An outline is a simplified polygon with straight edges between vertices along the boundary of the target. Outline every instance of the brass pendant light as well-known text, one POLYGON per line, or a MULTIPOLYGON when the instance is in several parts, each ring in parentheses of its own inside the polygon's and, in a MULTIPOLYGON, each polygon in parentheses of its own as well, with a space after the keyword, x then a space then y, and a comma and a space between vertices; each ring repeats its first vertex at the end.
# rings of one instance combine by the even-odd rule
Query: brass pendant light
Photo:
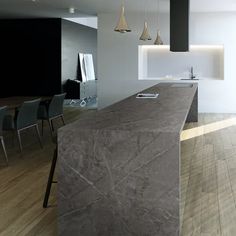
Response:
POLYGON ((139 39, 144 41, 149 40, 151 40, 152 39, 149 33, 147 19, 147 7, 148 1, 146 5, 145 3, 145 18, 143 31, 139 39))
MULTIPOLYGON (((163 42, 160 35, 160 31, 158 28, 157 32, 157 36, 155 41, 154 42, 155 45, 163 45, 163 42)), ((159 2, 158 1, 160 0, 157 0, 157 22, 159 25, 158 17, 159 19, 159 2)))
POLYGON ((149 40, 151 40, 152 39, 149 33, 148 28, 148 24, 146 20, 144 23, 144 28, 142 34, 139 39, 144 41, 149 40))
POLYGON ((157 36, 155 41, 154 42, 155 45, 163 45, 163 42, 160 36, 160 30, 157 30, 157 36))
POLYGON ((128 26, 125 16, 125 12, 124 1, 122 3, 120 15, 118 23, 114 30, 114 31, 122 33, 131 32, 131 31, 128 26))

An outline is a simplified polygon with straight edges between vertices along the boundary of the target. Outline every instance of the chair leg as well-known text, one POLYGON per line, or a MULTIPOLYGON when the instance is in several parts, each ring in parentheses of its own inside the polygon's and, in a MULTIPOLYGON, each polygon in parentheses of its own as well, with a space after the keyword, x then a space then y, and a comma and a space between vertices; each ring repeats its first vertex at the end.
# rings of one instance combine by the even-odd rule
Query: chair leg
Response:
POLYGON ((43 204, 43 208, 47 208, 48 204, 49 195, 50 195, 51 186, 53 182, 53 179, 56 165, 57 159, 57 147, 54 151, 54 154, 52 162, 50 171, 47 184, 44 200, 43 204))
POLYGON ((41 148, 43 148, 42 140, 41 139, 39 129, 38 124, 36 124, 35 127, 37 133, 38 139, 40 143, 41 148))
POLYGON ((12 130, 12 147, 14 147, 14 143, 15 135, 15 130, 12 130))
POLYGON ((42 118, 42 135, 43 137, 43 132, 44 124, 44 120, 42 118))
POLYGON ((54 130, 53 119, 50 119, 51 124, 52 128, 53 133, 55 129, 54 130))
POLYGON ((3 148, 4 153, 7 165, 8 165, 8 158, 6 150, 4 141, 3 137, 0 137, 2 146, 3 148))
POLYGON ((50 118, 48 121, 50 129, 51 135, 53 138, 53 130, 52 123, 50 122, 52 122, 50 118))
POLYGON ((64 125, 65 125, 65 122, 64 117, 65 116, 61 115, 61 118, 64 125))
POLYGON ((22 150, 22 145, 20 133, 20 130, 17 130, 17 135, 20 149, 21 153, 23 149, 22 150))

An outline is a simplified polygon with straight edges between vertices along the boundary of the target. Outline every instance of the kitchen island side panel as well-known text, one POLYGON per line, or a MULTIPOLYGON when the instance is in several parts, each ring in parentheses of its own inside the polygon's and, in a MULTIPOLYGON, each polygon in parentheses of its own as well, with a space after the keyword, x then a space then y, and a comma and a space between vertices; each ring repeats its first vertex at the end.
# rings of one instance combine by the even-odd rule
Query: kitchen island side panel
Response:
POLYGON ((106 131, 82 130, 79 136, 75 136, 73 131, 59 136, 59 152, 60 158, 59 162, 58 177, 60 182, 58 192, 59 220, 58 224, 59 230, 59 235, 68 236, 78 235, 89 236, 95 236, 99 235, 108 236, 144 235, 177 236, 179 227, 179 134, 173 133, 160 133, 140 132, 136 133, 121 131, 106 131))

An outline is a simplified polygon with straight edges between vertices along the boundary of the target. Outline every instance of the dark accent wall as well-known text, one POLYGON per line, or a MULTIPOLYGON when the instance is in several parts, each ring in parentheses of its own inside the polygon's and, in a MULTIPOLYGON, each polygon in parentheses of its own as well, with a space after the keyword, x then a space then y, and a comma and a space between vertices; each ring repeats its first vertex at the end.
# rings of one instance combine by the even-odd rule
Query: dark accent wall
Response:
POLYGON ((1 34, 0 41, 0 50, 1 54, 0 59, 0 76, 1 80, 0 93, 0 97, 17 96, 35 96, 52 95, 61 92, 61 19, 13 19, 11 20, 0 20, 0 30, 1 34))
POLYGON ((170 51, 177 52, 184 52, 189 51, 189 0, 170 0, 170 51))

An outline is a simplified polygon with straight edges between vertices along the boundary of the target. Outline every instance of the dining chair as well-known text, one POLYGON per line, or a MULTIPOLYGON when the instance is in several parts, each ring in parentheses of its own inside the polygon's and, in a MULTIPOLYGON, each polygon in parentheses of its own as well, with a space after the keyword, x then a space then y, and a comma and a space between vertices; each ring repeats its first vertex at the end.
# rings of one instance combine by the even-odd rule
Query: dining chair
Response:
POLYGON ((39 131, 37 116, 37 115, 39 104, 41 100, 40 98, 37 99, 23 102, 23 103, 16 111, 15 117, 8 115, 6 116, 4 121, 3 128, 5 130, 14 130, 17 132, 17 136, 19 144, 20 150, 22 153, 22 150, 21 131, 34 127, 36 131, 38 138, 41 147, 43 147, 39 131))
POLYGON ((42 104, 40 104, 38 111, 38 119, 41 120, 42 120, 42 133, 43 135, 44 120, 47 120, 49 124, 51 135, 53 137, 54 128, 53 124, 53 120, 58 118, 62 118, 61 119, 64 126, 65 124, 63 112, 63 107, 64 99, 66 95, 66 93, 64 93, 60 94, 54 95, 50 102, 42 104))
POLYGON ((5 144, 3 136, 3 123, 6 113, 7 108, 5 105, 4 107, 0 107, 0 138, 3 150, 5 157, 7 165, 8 163, 8 158, 5 146, 5 144))

